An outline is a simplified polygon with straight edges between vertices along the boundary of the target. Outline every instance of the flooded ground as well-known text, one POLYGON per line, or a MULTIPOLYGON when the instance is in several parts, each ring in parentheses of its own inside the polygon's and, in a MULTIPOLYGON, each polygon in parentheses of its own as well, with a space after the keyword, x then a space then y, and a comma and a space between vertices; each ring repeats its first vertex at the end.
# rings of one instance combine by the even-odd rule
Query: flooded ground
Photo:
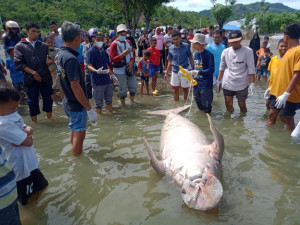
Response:
MULTIPOLYGON (((256 94, 248 99, 248 114, 232 119, 225 113, 223 94, 214 97, 212 117, 216 126, 224 136, 225 142, 221 180, 224 190, 224 195, 218 210, 207 213, 189 209, 183 204, 180 192, 168 177, 158 177, 149 164, 147 154, 142 142, 142 137, 146 136, 155 151, 159 155, 158 147, 161 128, 165 117, 145 114, 148 110, 167 109, 184 105, 183 99, 175 104, 171 95, 137 97, 136 103, 122 108, 115 97, 115 110, 113 116, 105 114, 99 119, 97 127, 89 127, 84 145, 84 153, 79 157, 72 157, 69 139, 68 120, 59 106, 55 108, 53 121, 49 122, 40 115, 40 124, 32 125, 29 118, 27 106, 21 106, 20 111, 26 122, 34 128, 34 142, 42 170, 49 182, 49 186, 38 200, 25 207, 20 208, 23 225, 42 224, 56 225, 81 224, 135 224, 179 224, 299 224, 300 218, 300 146, 292 140, 280 121, 270 129, 265 126, 266 114, 263 97, 265 83, 259 82, 256 94)), ((185 116, 201 128, 207 136, 209 140, 213 139, 205 114, 200 112, 194 102, 189 116, 184 111, 181 115, 185 116)), ((299 110, 295 121, 300 119, 299 110)))

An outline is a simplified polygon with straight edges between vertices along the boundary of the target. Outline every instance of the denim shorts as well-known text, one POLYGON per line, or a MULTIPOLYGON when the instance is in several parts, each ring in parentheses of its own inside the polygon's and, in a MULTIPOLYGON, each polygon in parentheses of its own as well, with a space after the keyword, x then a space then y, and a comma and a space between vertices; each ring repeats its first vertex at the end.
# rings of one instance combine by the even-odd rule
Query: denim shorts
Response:
POLYGON ((150 69, 149 76, 152 77, 150 76, 155 76, 156 72, 160 71, 160 65, 153 65, 151 62, 150 65, 150 69))
POLYGON ((199 109, 205 112, 206 113, 211 113, 212 108, 213 94, 213 90, 211 89, 206 89, 194 88, 194 96, 197 105, 199 109))
POLYGON ((69 129, 70 129, 73 131, 79 132, 83 131, 87 129, 87 113, 86 109, 84 109, 80 112, 68 111, 65 110, 65 112, 68 117, 70 121, 68 125, 69 129))
POLYGON ((140 76, 141 80, 144 80, 147 85, 149 82, 149 76, 145 77, 142 73, 140 76))
POLYGON ((280 111, 279 114, 281 116, 295 116, 297 108, 298 110, 299 108, 299 103, 295 103, 289 102, 287 100, 285 107, 283 107, 279 109, 276 106, 275 108, 276 101, 276 97, 272 95, 270 96, 272 101, 271 100, 270 108, 275 109, 280 111))
POLYGON ((258 71, 258 75, 261 76, 268 76, 269 75, 269 71, 264 69, 259 69, 258 71))
POLYGON ((103 107, 103 100, 105 100, 106 105, 108 105, 112 104, 112 100, 114 92, 113 87, 113 86, 110 82, 109 84, 98 86, 93 85, 92 88, 92 93, 93 97, 95 100, 96 108, 100 108, 99 109, 103 107))

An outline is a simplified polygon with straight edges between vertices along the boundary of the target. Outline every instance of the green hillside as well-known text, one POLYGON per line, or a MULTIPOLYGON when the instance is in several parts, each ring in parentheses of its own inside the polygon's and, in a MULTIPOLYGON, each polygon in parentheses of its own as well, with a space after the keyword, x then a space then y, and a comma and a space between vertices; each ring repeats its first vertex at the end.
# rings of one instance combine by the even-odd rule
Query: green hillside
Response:
MULTIPOLYGON (((240 19, 245 18, 247 14, 252 12, 256 12, 260 11, 259 5, 261 4, 258 2, 254 3, 252 3, 247 5, 239 4, 234 5, 233 8, 234 13, 233 16, 228 20, 236 20, 240 19)), ((265 3, 265 5, 270 5, 269 11, 267 12, 274 13, 292 12, 296 12, 297 10, 291 8, 281 3, 265 3)), ((201 16, 207 16, 212 17, 211 10, 202 10, 204 11, 200 11, 199 14, 201 16)))

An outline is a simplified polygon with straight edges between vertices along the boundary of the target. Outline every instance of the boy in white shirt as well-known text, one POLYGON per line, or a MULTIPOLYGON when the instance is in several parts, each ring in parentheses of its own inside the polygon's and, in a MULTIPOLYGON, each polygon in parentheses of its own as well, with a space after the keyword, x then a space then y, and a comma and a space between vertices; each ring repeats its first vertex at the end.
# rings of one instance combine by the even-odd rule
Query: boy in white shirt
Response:
POLYGON ((38 168, 38 162, 33 145, 33 141, 32 137, 33 129, 25 124, 21 116, 17 113, 17 109, 20 102, 20 95, 17 90, 5 83, 1 83, 0 86, 0 146, 3 150, 5 157, 16 175, 18 197, 18 201, 23 205, 26 205, 29 197, 47 187, 48 183, 41 171, 38 168))

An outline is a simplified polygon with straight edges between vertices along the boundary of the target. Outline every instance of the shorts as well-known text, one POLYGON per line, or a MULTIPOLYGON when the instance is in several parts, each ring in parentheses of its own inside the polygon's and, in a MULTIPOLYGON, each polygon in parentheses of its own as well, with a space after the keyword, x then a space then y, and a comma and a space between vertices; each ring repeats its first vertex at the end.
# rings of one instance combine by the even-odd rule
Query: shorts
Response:
POLYGON ((265 69, 259 69, 258 71, 258 75, 261 76, 268 76, 269 75, 269 71, 265 69))
POLYGON ((93 97, 95 100, 96 108, 97 108, 101 109, 103 106, 103 100, 105 100, 106 105, 108 105, 112 104, 112 100, 114 92, 113 87, 113 86, 110 82, 109 84, 98 86, 93 85, 92 88, 92 93, 93 97))
POLYGON ((151 62, 150 65, 150 69, 149 76, 152 77, 150 76, 155 76, 156 72, 160 71, 160 65, 153 65, 151 62))
POLYGON ((223 88, 223 92, 224 96, 233 96, 235 95, 238 100, 243 101, 247 99, 248 95, 248 85, 245 89, 238 91, 234 91, 228 90, 223 88))
POLYGON ((197 104, 198 108, 206 113, 211 113, 212 108, 213 94, 213 90, 211 89, 206 89, 194 88, 194 97, 197 104))
POLYGON ((21 225, 19 213, 18 204, 16 199, 12 204, 0 210, 1 225, 21 225))
POLYGON ((183 77, 180 77, 182 76, 178 73, 174 73, 176 72, 172 71, 171 79, 170 83, 172 87, 173 87, 189 88, 190 84, 187 78, 183 77))
POLYGON ((271 100, 270 108, 275 109, 280 111, 279 114, 281 116, 295 116, 296 112, 297 108, 298 110, 299 104, 300 103, 292 103, 287 101, 285 107, 283 107, 279 109, 276 106, 275 108, 276 101, 276 97, 272 95, 269 97, 273 96, 271 100))
POLYGON ((87 113, 86 109, 81 110, 83 111, 78 112, 70 111, 66 111, 65 109, 65 112, 68 117, 70 121, 68 125, 69 129, 70 129, 73 131, 79 132, 83 131, 87 129, 87 113))
POLYGON ((34 169, 36 170, 31 171, 29 176, 21 180, 16 182, 17 186, 18 200, 22 205, 26 205, 28 201, 27 201, 29 197, 35 193, 36 193, 45 188, 48 186, 48 182, 45 178, 43 174, 39 169, 34 169))
POLYGON ((146 84, 150 83, 149 82, 149 76, 145 77, 142 73, 140 76, 141 80, 145 81, 146 84))

